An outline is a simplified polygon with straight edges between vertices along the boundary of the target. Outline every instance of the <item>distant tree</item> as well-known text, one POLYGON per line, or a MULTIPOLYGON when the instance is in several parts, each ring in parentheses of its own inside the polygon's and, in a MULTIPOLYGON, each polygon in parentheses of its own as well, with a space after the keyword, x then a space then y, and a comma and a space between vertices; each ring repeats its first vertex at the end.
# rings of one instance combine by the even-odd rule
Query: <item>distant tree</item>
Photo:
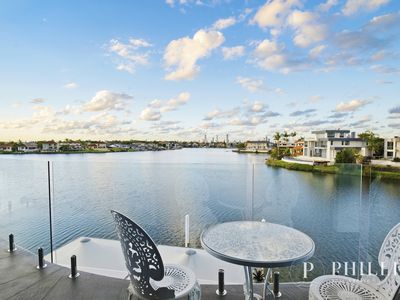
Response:
POLYGON ((384 139, 381 138, 377 135, 371 131, 366 131, 366 132, 359 134, 359 139, 360 138, 366 142, 367 144, 368 149, 372 152, 372 155, 377 156, 383 156, 384 150, 384 139))
POLYGON ((280 133, 278 132, 276 132, 273 137, 276 142, 277 150, 277 154, 279 157, 279 144, 280 140, 282 137, 280 133))
POLYGON ((356 163, 357 159, 359 156, 358 152, 354 149, 350 148, 346 148, 339 152, 336 156, 335 163, 339 164, 340 163, 356 163))
POLYGON ((245 143, 239 143, 236 145, 237 149, 241 150, 246 148, 246 147, 245 143))

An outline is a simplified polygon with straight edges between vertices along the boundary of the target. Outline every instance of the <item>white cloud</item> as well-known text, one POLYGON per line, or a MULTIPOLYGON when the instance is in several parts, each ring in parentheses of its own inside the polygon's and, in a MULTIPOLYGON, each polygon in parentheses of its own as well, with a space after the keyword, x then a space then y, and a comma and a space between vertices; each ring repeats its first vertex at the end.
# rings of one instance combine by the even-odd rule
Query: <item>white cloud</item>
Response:
POLYGON ((106 90, 98 91, 94 97, 83 105, 83 110, 89 112, 103 111, 116 110, 123 110, 128 111, 128 106, 129 102, 128 101, 133 99, 133 97, 127 94, 121 93, 117 93, 106 90))
POLYGON ((243 56, 245 53, 245 47, 243 46, 237 46, 233 47, 223 47, 222 50, 223 56, 225 60, 230 60, 243 56))
POLYGON ((161 112, 166 112, 175 110, 180 106, 184 105, 187 103, 191 96, 190 93, 186 92, 182 92, 175 98, 173 98, 167 101, 166 104, 160 107, 161 112))
POLYGON ((390 2, 390 0, 347 0, 342 10, 342 13, 347 16, 349 16, 357 13, 360 11, 370 11, 375 10, 386 4, 390 2))
POLYGON ((254 51, 254 55, 255 59, 254 62, 262 68, 269 71, 278 71, 282 73, 286 74, 290 72, 296 68, 296 62, 289 62, 288 56, 284 52, 284 44, 277 44, 277 42, 266 39, 258 43, 254 51))
POLYGON ((324 12, 327 12, 328 11, 333 7, 339 4, 339 0, 327 0, 326 2, 319 5, 318 8, 320 10, 324 12))
POLYGON ((259 101, 255 101, 252 105, 251 107, 251 111, 253 112, 260 113, 258 112, 263 112, 265 109, 265 104, 259 101))
POLYGON ((300 47, 309 47, 311 44, 319 42, 325 39, 327 34, 327 30, 325 25, 318 23, 318 16, 314 13, 310 12, 306 12, 295 10, 288 17, 287 24, 295 29, 295 35, 293 39, 294 44, 300 47))
POLYGON ((357 110, 366 105, 370 103, 370 101, 358 99, 355 99, 348 102, 341 102, 338 104, 337 105, 334 111, 337 112, 352 112, 357 110))
POLYGON ((164 54, 164 60, 168 70, 175 68, 175 70, 173 70, 165 76, 165 80, 174 80, 193 79, 199 71, 199 67, 196 63, 200 59, 208 56, 213 50, 217 48, 223 43, 225 39, 222 33, 218 31, 213 31, 199 30, 194 34, 193 38, 185 37, 171 41, 168 45, 164 54))
POLYGON ((168 112, 176 110, 181 106, 185 105, 190 100, 191 94, 187 92, 181 92, 177 97, 164 101, 157 99, 151 101, 145 109, 141 112, 140 117, 142 120, 151 121, 159 121, 162 117, 162 113, 168 112))
POLYGON ((151 121, 157 121, 161 119, 161 114, 159 111, 155 110, 150 107, 147 107, 141 112, 140 117, 142 120, 151 121))
POLYGON ((74 89, 78 87, 78 84, 74 82, 70 82, 70 83, 65 84, 63 87, 67 89, 74 89))
POLYGON ((298 0, 270 0, 265 3, 257 12, 251 22, 253 23, 257 23, 260 27, 264 28, 269 27, 279 27, 283 26, 287 17, 290 13, 293 8, 297 8, 302 7, 302 3, 298 0))
POLYGON ((238 107, 232 109, 224 111, 219 109, 215 109, 209 112, 203 119, 203 120, 208 121, 212 121, 210 120, 217 119, 230 118, 240 113, 240 108, 238 107))
POLYGON ((45 99, 43 98, 35 98, 30 101, 30 102, 35 104, 44 103, 45 101, 45 99))
POLYGON ((263 81, 261 79, 257 79, 246 77, 239 77, 241 76, 237 77, 236 82, 242 86, 244 88, 250 91, 251 92, 258 92, 264 90, 265 88, 263 81))
POLYGON ((309 51, 309 57, 313 59, 317 58, 326 48, 326 45, 320 45, 318 46, 317 46, 313 48, 309 51))
POLYGON ((142 50, 153 46, 151 44, 143 39, 138 39, 130 38, 127 44, 115 39, 110 40, 109 45, 109 51, 117 56, 118 60, 117 65, 117 70, 126 71, 130 73, 134 73, 136 66, 141 65, 147 65, 149 62, 149 51, 144 51, 142 50))
POLYGON ((233 17, 229 17, 229 18, 220 19, 215 22, 212 27, 213 30, 222 30, 232 26, 236 24, 237 20, 233 17))

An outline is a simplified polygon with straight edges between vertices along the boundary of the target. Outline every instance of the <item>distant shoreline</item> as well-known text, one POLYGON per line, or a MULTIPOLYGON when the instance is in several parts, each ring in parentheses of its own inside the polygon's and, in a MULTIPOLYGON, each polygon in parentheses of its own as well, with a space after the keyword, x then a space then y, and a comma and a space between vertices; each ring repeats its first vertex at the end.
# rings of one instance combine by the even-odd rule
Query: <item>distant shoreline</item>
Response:
MULTIPOLYGON (((284 162, 286 161, 271 159, 271 158, 265 160, 266 165, 272 167, 284 168, 289 170, 309 172, 315 173, 326 174, 351 175, 356 176, 360 176, 360 169, 355 170, 351 169, 346 170, 345 168, 341 168, 337 165, 326 166, 316 165, 314 166, 294 163, 284 162)), ((363 168, 363 176, 370 176, 374 178, 379 178, 400 180, 400 168, 371 165, 369 165, 363 168)))

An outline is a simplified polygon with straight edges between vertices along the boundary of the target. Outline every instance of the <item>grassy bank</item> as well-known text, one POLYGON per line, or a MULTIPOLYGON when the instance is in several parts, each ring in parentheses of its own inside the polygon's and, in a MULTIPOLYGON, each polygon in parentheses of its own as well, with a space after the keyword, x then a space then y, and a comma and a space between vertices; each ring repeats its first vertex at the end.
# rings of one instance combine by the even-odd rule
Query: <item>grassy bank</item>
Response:
MULTIPOLYGON (((335 174, 353 175, 358 176, 360 175, 360 169, 351 164, 347 165, 346 164, 327 166, 315 166, 299 164, 295 163, 291 163, 280 160, 276 160, 269 158, 271 159, 266 160, 266 165, 273 167, 278 167, 298 171, 312 172, 316 173, 335 174)), ((371 176, 375 178, 395 179, 400 180, 400 169, 392 167, 370 166, 365 166, 363 169, 363 176, 371 176)))

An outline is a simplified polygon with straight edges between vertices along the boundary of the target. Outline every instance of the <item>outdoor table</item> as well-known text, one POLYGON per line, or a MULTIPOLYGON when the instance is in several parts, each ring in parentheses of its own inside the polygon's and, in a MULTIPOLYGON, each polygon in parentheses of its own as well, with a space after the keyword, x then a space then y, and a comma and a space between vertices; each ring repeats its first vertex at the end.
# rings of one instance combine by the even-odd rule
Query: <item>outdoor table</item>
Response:
MULTIPOLYGON (((252 267, 268 268, 268 272, 266 275, 270 273, 270 268, 291 266, 308 260, 314 253, 315 246, 313 240, 307 235, 295 229, 285 226, 272 223, 249 221, 236 221, 223 223, 211 226, 203 231, 201 235, 201 244, 206 251, 215 257, 228 262, 244 266, 245 278, 245 299, 252 299, 254 296, 261 297, 253 294, 253 286, 252 267)), ((263 294, 266 295, 266 290, 268 287, 268 276, 266 276, 263 294)))

